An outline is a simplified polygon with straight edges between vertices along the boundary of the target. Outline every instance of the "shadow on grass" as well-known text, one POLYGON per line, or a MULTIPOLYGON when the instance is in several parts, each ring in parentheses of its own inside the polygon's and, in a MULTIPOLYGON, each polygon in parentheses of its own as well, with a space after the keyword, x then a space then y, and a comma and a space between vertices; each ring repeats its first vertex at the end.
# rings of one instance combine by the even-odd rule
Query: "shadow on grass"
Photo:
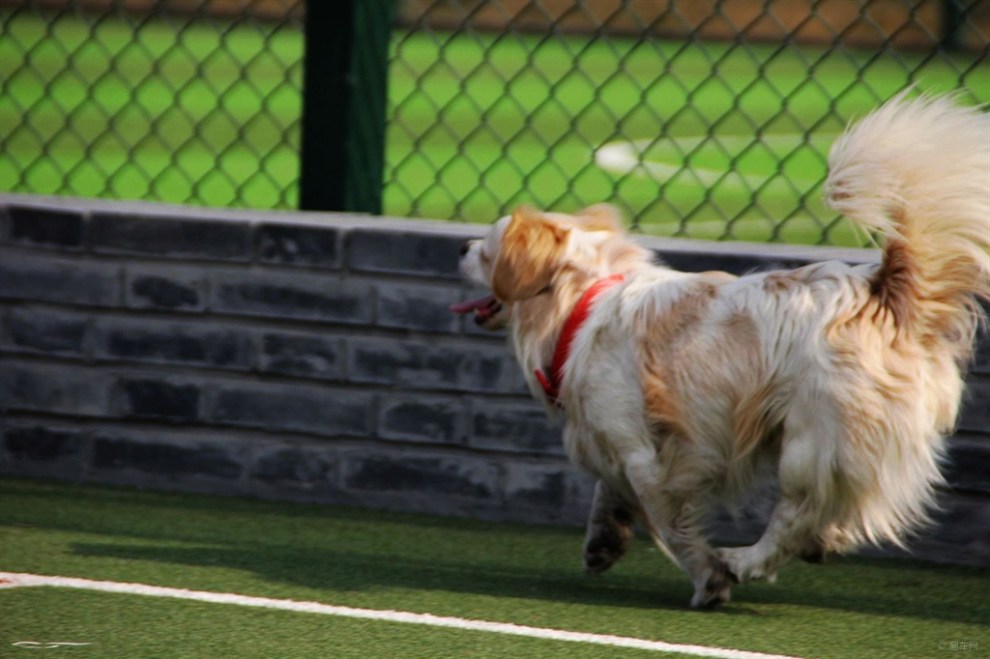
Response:
MULTIPOLYGON (((48 529, 86 534, 69 540, 67 550, 78 557, 245 571, 275 583, 336 592, 360 592, 386 588, 449 592, 629 609, 684 611, 692 590, 688 579, 641 539, 614 570, 598 578, 583 576, 580 565, 581 533, 578 529, 508 524, 328 506, 306 505, 0 480, 0 524, 12 527, 48 529)), ((761 605, 786 605, 982 625, 990 624, 990 575, 984 570, 887 559, 844 558, 824 566, 788 565, 776 585, 758 584, 736 586, 734 603, 720 610, 719 616, 763 616, 775 618, 785 614, 761 605)))
MULTIPOLYGON (((74 543, 71 550, 82 557, 154 562, 195 567, 222 567, 254 573, 267 580, 320 590, 348 592, 388 588, 448 592, 646 610, 673 610, 685 612, 691 588, 687 577, 678 573, 670 576, 670 567, 660 555, 632 559, 636 574, 623 573, 623 566, 616 568, 615 573, 597 577, 584 576, 571 559, 556 568, 527 569, 505 565, 480 565, 470 551, 458 555, 459 560, 440 558, 425 560, 393 553, 368 555, 335 551, 329 538, 325 549, 259 546, 253 547, 158 547, 109 543, 74 543)), ((736 586, 733 603, 714 612, 714 616, 777 616, 759 605, 786 605, 986 625, 990 620, 990 607, 961 593, 931 592, 932 580, 943 574, 959 579, 959 569, 928 564, 887 565, 887 560, 845 559, 838 564, 788 569, 777 585, 755 584, 736 586)), ((576 552, 576 543, 562 543, 561 552, 576 552)), ((642 542, 631 550, 645 553, 642 542)), ((984 574, 983 586, 990 584, 984 574)))
POLYGON ((75 554, 86 557, 160 562, 176 565, 230 568, 252 572, 265 579, 314 589, 342 592, 365 591, 384 587, 425 591, 440 591, 525 599, 551 600, 560 602, 651 609, 665 608, 682 609, 691 592, 685 581, 653 581, 650 588, 615 587, 602 578, 589 577, 574 569, 562 569, 549 575, 546 571, 501 568, 474 564, 470 554, 461 555, 463 562, 440 559, 429 561, 398 555, 365 555, 335 552, 331 547, 325 550, 260 547, 254 548, 161 548, 107 544, 75 544, 72 548, 75 554))

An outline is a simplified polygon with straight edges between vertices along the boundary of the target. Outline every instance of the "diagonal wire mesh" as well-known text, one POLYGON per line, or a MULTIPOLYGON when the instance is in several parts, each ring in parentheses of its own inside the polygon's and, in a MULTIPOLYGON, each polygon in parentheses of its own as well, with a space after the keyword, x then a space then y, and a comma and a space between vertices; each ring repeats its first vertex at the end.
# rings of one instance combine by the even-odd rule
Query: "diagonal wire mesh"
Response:
POLYGON ((0 9, 0 190, 122 198, 145 198, 212 206, 295 207, 301 95, 301 2, 258 2, 241 3, 177 2, 145 3, 119 2, 3 2, 0 9))
MULTIPOLYGON (((567 211, 607 200, 621 207, 640 232, 701 238, 843 244, 859 241, 820 201, 828 146, 845 124, 910 84, 934 93, 958 88, 968 102, 990 103, 990 2, 983 0, 396 0, 397 16, 388 53, 388 117, 382 194, 385 214, 487 223, 521 203, 567 211)), ((0 191, 147 199, 200 205, 293 208, 298 206, 305 10, 304 0, 0 0, 0 191)), ((370 171, 380 152, 351 143, 344 157, 352 171, 370 171)))
POLYGON ((702 238, 849 244, 859 239, 821 203, 828 145, 847 123, 910 84, 934 92, 960 88, 969 102, 990 102, 990 3, 970 1, 878 0, 855 3, 833 1, 563 0, 408 0, 400 5, 401 21, 392 44, 385 208, 391 214, 490 221, 522 202, 565 211, 606 200, 621 206, 641 232, 702 238))

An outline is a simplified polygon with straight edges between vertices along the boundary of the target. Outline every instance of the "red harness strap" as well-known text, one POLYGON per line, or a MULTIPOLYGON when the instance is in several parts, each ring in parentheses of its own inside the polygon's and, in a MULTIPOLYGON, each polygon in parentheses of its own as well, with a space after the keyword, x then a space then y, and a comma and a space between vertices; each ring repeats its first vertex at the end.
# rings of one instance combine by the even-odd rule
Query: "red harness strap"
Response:
POLYGON ((564 373, 564 366, 569 356, 572 344, 576 335, 587 319, 590 312, 591 305, 600 294, 624 280, 625 276, 620 274, 604 278, 597 281, 588 288, 575 305, 564 324, 554 352, 548 375, 544 369, 536 369, 535 375, 551 403, 559 406, 560 387, 564 373))

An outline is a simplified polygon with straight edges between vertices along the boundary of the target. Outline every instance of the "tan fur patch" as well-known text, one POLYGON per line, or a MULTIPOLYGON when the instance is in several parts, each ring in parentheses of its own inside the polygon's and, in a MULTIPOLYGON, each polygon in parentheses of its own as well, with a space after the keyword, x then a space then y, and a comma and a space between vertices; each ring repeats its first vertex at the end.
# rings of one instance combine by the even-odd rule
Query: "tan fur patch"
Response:
POLYGON ((657 315, 637 319, 638 332, 643 338, 642 352, 645 360, 641 370, 641 379, 644 395, 644 405, 649 423, 666 433, 671 432, 686 436, 686 425, 682 412, 684 405, 679 394, 675 389, 673 374, 681 350, 689 339, 692 327, 696 326, 707 311, 713 298, 717 293, 717 287, 709 282, 700 281, 668 308, 657 315))
POLYGON ((739 400, 736 405, 733 418, 733 428, 735 440, 734 458, 739 459, 750 454, 764 441, 771 441, 780 433, 780 410, 781 404, 777 402, 776 388, 771 382, 764 382, 762 386, 748 390, 739 400))
POLYGON ((622 227, 619 213, 614 207, 607 204, 598 204, 589 207, 579 212, 575 218, 581 228, 586 231, 608 231, 617 233, 622 232, 622 227))
POLYGON ((879 313, 889 313, 896 327, 909 327, 915 318, 915 305, 919 295, 917 284, 917 270, 914 257, 908 244, 902 240, 892 238, 884 248, 882 264, 871 283, 871 293, 877 301, 879 313))
POLYGON ((706 271, 699 273, 699 276, 709 283, 717 284, 730 282, 736 280, 738 277, 727 272, 721 271, 706 271))
POLYGON ((691 436, 692 420, 686 416, 694 397, 736 391, 735 401, 730 410, 734 441, 733 455, 736 459, 747 455, 767 441, 774 441, 780 434, 780 411, 775 383, 769 381, 764 370, 756 321, 744 313, 733 314, 722 325, 718 340, 702 342, 697 335, 697 328, 708 312, 712 300, 718 293, 718 287, 708 281, 701 281, 664 313, 646 322, 648 334, 644 342, 644 365, 641 372, 645 408, 650 424, 661 432, 691 436), (718 375, 717 382, 696 373, 702 364, 718 375))
POLYGON ((515 212, 502 240, 499 252, 495 261, 492 277, 492 290, 496 297, 504 302, 514 302, 534 297, 550 284, 561 257, 568 229, 562 227, 527 208, 520 208, 515 212))
POLYGON ((794 271, 778 271, 769 273, 764 279, 763 284, 764 291, 771 294, 777 294, 789 291, 799 286, 805 282, 806 278, 794 271))
POLYGON ((709 358, 722 364, 729 380, 726 384, 737 392, 732 418, 734 441, 734 457, 738 459, 749 454, 765 441, 774 441, 780 432, 781 415, 778 386, 765 372, 764 361, 760 346, 760 339, 756 321, 749 315, 739 312, 730 316, 724 323, 724 339, 716 342, 709 358))

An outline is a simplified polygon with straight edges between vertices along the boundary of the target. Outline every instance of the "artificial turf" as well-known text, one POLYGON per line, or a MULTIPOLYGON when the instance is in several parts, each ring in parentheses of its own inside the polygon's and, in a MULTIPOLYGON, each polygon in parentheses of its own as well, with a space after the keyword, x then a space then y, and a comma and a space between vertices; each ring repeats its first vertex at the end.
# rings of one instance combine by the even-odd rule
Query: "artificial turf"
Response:
MULTIPOLYGON (((820 188, 828 145, 844 124, 912 82, 931 92, 963 87, 974 102, 990 102, 990 65, 972 56, 759 44, 520 34, 409 32, 396 30, 390 45, 389 98, 384 190, 384 214, 488 222, 520 202, 564 211, 608 200, 638 219, 640 231, 661 235, 807 243, 858 244, 861 239, 822 205, 820 188), (637 143, 636 158, 662 167, 625 170, 596 165, 595 150, 609 143, 637 143)), ((161 19, 134 20, 104 13, 93 26, 72 13, 55 14, 0 8, 0 190, 154 200, 214 206, 291 207, 296 206, 303 39, 299 30, 258 25, 196 23, 179 28, 161 19)))
MULTIPOLYGON (((478 657, 570 657, 592 659, 608 656, 635 658, 657 657, 655 652, 611 648, 490 634, 481 632, 419 627, 400 623, 354 620, 286 612, 113 594, 34 588, 0 594, 8 633, 0 632, 0 656, 15 656, 10 639, 31 640, 38 644, 72 642, 87 645, 53 647, 49 649, 73 657, 111 658, 160 657, 226 657, 270 659, 274 657, 397 658, 478 657)), ((33 649, 26 648, 20 652, 29 656, 33 649)))
MULTIPOLYGON (((397 610, 801 656, 840 657, 927 657, 953 646, 975 649, 971 657, 990 649, 990 575, 984 570, 893 560, 840 558, 825 566, 787 565, 775 585, 757 584, 736 587, 734 602, 715 612, 695 612, 685 607, 692 591, 688 580, 642 539, 610 573, 593 579, 580 571, 580 529, 518 525, 341 508, 193 496, 3 478, 0 485, 0 571, 69 576, 310 601, 364 608, 397 610)), ((0 590, 0 656, 11 652, 16 641, 84 641, 100 645, 62 649, 78 656, 218 656, 225 645, 230 656, 604 656, 602 648, 395 624, 343 620, 311 615, 43 588, 0 590)), ((642 652, 609 649, 608 656, 642 656, 642 652)))

